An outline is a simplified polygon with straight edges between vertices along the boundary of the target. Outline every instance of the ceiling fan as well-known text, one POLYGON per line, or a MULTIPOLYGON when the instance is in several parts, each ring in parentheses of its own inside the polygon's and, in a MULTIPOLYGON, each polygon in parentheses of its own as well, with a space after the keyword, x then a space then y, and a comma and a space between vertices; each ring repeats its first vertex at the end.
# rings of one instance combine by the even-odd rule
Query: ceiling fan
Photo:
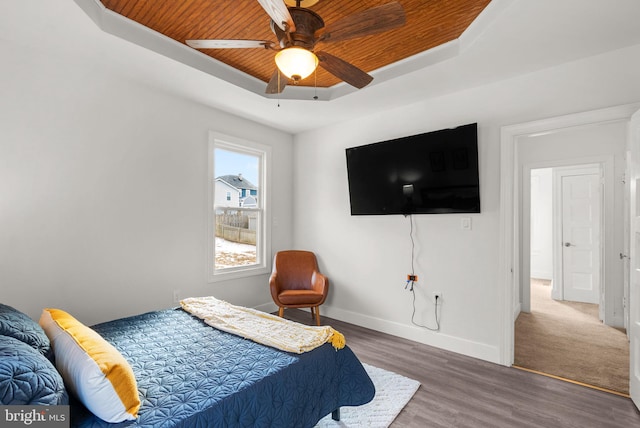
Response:
POLYGON ((380 33, 402 26, 406 21, 403 7, 396 1, 349 15, 327 26, 319 15, 306 7, 315 4, 319 0, 257 0, 271 19, 271 28, 278 40, 278 43, 266 40, 222 39, 186 40, 188 46, 199 49, 260 48, 277 51, 275 56, 276 68, 266 88, 266 94, 274 94, 282 92, 290 79, 296 84, 314 71, 318 65, 330 73, 360 90, 372 81, 373 77, 359 68, 329 53, 315 49, 317 44, 347 40, 380 33))

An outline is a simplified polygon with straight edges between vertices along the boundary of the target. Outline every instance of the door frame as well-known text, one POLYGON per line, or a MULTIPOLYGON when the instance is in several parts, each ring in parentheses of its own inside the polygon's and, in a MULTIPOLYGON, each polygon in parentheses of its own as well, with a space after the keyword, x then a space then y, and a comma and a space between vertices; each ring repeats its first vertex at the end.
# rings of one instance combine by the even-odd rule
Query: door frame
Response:
POLYGON ((499 312, 500 344, 499 342, 500 363, 507 366, 513 365, 514 355, 514 317, 521 301, 515 285, 519 283, 524 263, 528 274, 530 261, 523 260, 521 248, 530 246, 529 242, 521 242, 520 228, 526 226, 520 218, 523 188, 520 167, 519 145, 521 138, 547 132, 554 132, 567 129, 610 122, 628 121, 633 113, 640 109, 640 103, 630 104, 525 123, 501 127, 501 138, 500 222, 499 261, 499 303, 501 308, 499 312))

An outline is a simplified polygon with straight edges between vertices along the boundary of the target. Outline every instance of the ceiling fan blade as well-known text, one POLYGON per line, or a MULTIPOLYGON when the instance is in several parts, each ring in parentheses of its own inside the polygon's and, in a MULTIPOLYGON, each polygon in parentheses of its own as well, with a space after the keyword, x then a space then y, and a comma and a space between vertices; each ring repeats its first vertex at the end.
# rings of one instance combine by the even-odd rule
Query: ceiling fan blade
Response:
POLYGON ((265 93, 268 94, 274 94, 281 93, 287 85, 288 79, 277 67, 267 85, 265 93))
POLYGON ((292 18, 286 5, 283 0, 257 0, 263 8, 271 18, 283 31, 287 31, 287 26, 290 32, 295 32, 295 24, 292 18))
POLYGON ((404 10, 401 4, 397 2, 392 2, 387 4, 362 11, 345 17, 324 27, 316 32, 315 37, 319 41, 329 42, 346 40, 384 32, 401 26, 405 24, 406 18, 404 10))
POLYGON ((319 60, 319 65, 332 74, 349 84, 359 89, 360 89, 368 85, 373 79, 373 77, 355 66, 337 57, 325 52, 315 52, 315 53, 319 60))
POLYGON ((189 46, 196 49, 217 49, 240 48, 270 48, 274 43, 270 41, 258 40, 230 39, 205 39, 203 40, 186 40, 185 43, 189 46))

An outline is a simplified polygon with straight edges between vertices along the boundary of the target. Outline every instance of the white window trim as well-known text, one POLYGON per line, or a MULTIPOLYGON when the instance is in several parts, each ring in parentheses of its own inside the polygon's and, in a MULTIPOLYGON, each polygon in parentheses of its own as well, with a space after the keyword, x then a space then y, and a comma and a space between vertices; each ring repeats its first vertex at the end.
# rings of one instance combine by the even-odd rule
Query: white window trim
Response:
POLYGON ((216 282, 271 273, 271 230, 270 226, 271 212, 270 196, 271 182, 271 147, 213 131, 209 131, 208 157, 208 211, 207 242, 208 246, 207 257, 207 270, 208 282, 216 282), (258 225, 258 230, 262 237, 259 243, 260 247, 256 252, 262 256, 258 263, 254 265, 227 268, 216 271, 215 266, 215 210, 214 206, 215 196, 214 158, 215 147, 257 156, 261 159, 260 174, 257 185, 260 190, 257 199, 262 212, 261 220, 258 225))

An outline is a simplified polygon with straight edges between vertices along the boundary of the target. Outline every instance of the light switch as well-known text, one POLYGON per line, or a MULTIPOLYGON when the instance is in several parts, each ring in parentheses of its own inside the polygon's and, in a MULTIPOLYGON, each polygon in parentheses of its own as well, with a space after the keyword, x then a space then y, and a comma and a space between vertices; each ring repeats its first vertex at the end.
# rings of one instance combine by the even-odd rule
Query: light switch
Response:
POLYGON ((461 220, 461 228, 464 230, 470 231, 472 228, 472 222, 470 217, 463 217, 461 220))

